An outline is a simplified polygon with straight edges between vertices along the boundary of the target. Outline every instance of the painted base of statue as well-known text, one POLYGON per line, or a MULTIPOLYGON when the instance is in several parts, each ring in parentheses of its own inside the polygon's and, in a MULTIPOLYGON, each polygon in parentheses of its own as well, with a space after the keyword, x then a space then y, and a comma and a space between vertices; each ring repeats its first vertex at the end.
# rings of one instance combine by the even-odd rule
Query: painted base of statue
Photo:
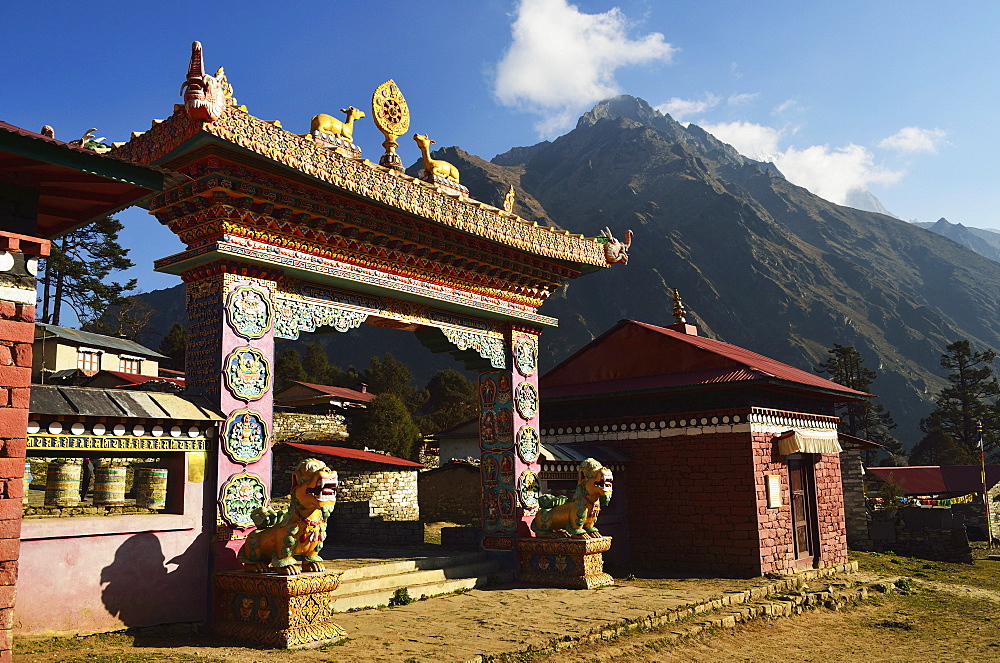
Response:
POLYGON ((420 179, 426 182, 434 184, 438 187, 441 192, 448 194, 468 196, 469 192, 468 188, 450 179, 437 175, 428 176, 423 170, 420 179))
POLYGON ((315 143, 334 150, 344 156, 352 158, 361 158, 362 152, 361 148, 352 142, 331 134, 326 133, 317 130, 309 134, 315 143))
POLYGON ((518 570, 517 578, 521 582, 563 588, 588 589, 613 584, 613 578, 603 571, 603 553, 610 549, 613 538, 602 536, 598 538, 525 538, 517 541, 518 570))
POLYGON ((347 637, 346 632, 333 621, 333 593, 339 586, 343 571, 324 571, 317 573, 304 573, 292 576, 273 573, 247 573, 243 571, 227 571, 214 573, 214 603, 212 617, 212 627, 214 633, 258 646, 288 649, 308 648, 337 642, 347 637))

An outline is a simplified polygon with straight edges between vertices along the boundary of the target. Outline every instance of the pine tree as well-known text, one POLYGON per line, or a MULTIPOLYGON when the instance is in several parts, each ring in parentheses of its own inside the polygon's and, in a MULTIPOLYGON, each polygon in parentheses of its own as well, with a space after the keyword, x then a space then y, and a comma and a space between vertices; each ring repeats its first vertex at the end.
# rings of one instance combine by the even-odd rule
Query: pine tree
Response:
POLYGON ((181 371, 185 370, 186 345, 186 330, 179 322, 175 322, 156 350, 168 357, 167 367, 176 370, 181 371))
POLYGON ((311 342, 307 344, 305 356, 302 359, 301 364, 307 377, 306 376, 305 380, 314 384, 331 384, 328 380, 331 368, 327 354, 324 348, 316 342, 311 342))
POLYGON ((479 398, 477 386, 463 374, 453 369, 443 369, 434 374, 425 389, 429 396, 421 411, 425 414, 418 421, 421 431, 425 434, 437 432, 463 422, 475 416, 479 398))
POLYGON ((136 279, 131 279, 124 284, 106 279, 113 272, 130 268, 134 265, 128 258, 128 250, 118 243, 118 236, 123 227, 119 221, 109 216, 67 234, 52 243, 50 255, 42 261, 39 281, 42 285, 42 305, 41 320, 56 325, 62 324, 65 305, 72 309, 80 323, 97 324, 109 306, 124 304, 125 293, 135 288, 136 279))
MULTIPOLYGON (((895 464, 905 463, 905 453, 901 443, 888 432, 897 426, 889 411, 872 399, 865 399, 861 401, 837 404, 836 411, 841 418, 838 428, 840 432, 880 444, 890 456, 895 464)), ((864 360, 854 347, 834 344, 833 348, 827 351, 831 356, 816 368, 817 373, 826 374, 830 380, 852 389, 869 393, 872 385, 877 376, 876 372, 864 366, 864 360)), ((870 464, 876 461, 879 450, 863 452, 865 463, 870 464)))
POLYGON ((978 422, 982 422, 984 427, 984 440, 987 452, 997 451, 1000 440, 1000 411, 998 405, 1000 386, 993 374, 992 363, 998 355, 992 349, 973 351, 969 340, 959 340, 946 346, 946 353, 941 356, 941 366, 950 371, 946 378, 950 384, 939 392, 935 399, 936 408, 928 417, 921 421, 921 429, 927 434, 937 427, 978 458, 979 452, 978 422))
POLYGON ((384 393, 375 397, 368 405, 362 414, 356 418, 348 442, 356 448, 368 447, 384 451, 397 457, 410 458, 418 451, 422 437, 419 429, 413 421, 408 408, 398 396, 392 393, 384 393))
POLYGON ((979 464, 979 458, 973 455, 971 451, 958 442, 939 427, 934 427, 918 442, 909 455, 909 463, 915 466, 970 465, 979 464))
POLYGON ((429 395, 426 390, 420 389, 412 385, 412 373, 406 365, 397 359, 390 353, 386 353, 381 359, 373 357, 370 362, 369 368, 364 371, 362 379, 368 386, 369 391, 376 394, 394 394, 405 404, 411 415, 415 413, 427 402, 429 395))
POLYGON ((278 358, 275 365, 275 391, 280 392, 287 388, 297 381, 308 382, 308 377, 302 363, 302 359, 300 353, 296 350, 292 348, 287 348, 278 358))

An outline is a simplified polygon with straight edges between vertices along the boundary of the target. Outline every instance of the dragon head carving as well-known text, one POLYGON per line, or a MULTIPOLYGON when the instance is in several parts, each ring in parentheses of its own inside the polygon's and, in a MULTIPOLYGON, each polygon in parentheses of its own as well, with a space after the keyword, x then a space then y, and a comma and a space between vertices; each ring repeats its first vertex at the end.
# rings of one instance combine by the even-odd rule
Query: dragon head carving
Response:
POLYGON ((202 45, 196 40, 192 45, 192 53, 187 75, 185 82, 181 86, 185 109, 190 118, 209 122, 215 122, 221 117, 227 104, 227 85, 224 74, 220 74, 219 79, 205 73, 202 45))
POLYGON ((633 235, 632 230, 626 230, 625 235, 625 241, 621 242, 615 238, 608 227, 604 228, 597 240, 604 245, 605 259, 609 264, 616 263, 628 264, 628 251, 630 247, 633 235))

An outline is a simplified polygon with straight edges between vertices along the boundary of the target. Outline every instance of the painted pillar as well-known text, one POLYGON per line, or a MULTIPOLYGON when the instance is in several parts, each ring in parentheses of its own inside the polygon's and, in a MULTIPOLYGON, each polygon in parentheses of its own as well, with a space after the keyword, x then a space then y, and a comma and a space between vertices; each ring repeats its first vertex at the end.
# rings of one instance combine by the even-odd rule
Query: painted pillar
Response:
POLYGON ((0 497, 0 663, 12 661, 12 629, 20 544, 26 437, 29 404, 36 293, 37 258, 49 255, 50 244, 47 240, 0 231, 0 497))
POLYGON ((516 539, 531 536, 529 525, 537 511, 539 490, 539 446, 538 331, 512 325, 508 337, 508 369, 485 371, 479 375, 480 412, 481 473, 483 496, 482 526, 484 531, 483 547, 488 550, 514 552, 516 539))
POLYGON ((254 509, 267 503, 271 481, 271 444, 273 389, 273 339, 274 317, 272 297, 279 273, 236 263, 214 262, 187 272, 182 276, 187 284, 187 308, 189 320, 186 361, 187 394, 204 396, 227 418, 220 424, 208 462, 209 474, 206 478, 206 513, 212 518, 214 570, 237 568, 236 554, 253 525, 251 514, 254 509))

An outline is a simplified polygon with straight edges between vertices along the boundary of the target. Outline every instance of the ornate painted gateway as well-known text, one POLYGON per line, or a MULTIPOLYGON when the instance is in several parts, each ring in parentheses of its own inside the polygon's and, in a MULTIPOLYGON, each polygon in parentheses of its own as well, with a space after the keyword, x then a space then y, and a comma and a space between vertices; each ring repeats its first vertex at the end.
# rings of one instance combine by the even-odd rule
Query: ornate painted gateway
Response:
POLYGON ((377 87, 370 114, 348 106, 344 119, 320 114, 312 118, 310 134, 300 136, 252 115, 233 98, 233 90, 221 68, 214 77, 205 73, 201 45, 194 43, 183 99, 171 116, 114 148, 112 155, 127 161, 165 166, 190 178, 152 198, 146 207, 183 240, 187 250, 156 262, 157 270, 181 275, 187 286, 188 332, 187 389, 209 397, 227 417, 217 437, 213 501, 217 502, 217 567, 231 566, 242 540, 253 526, 246 515, 266 501, 271 473, 270 442, 275 338, 296 339, 301 332, 326 328, 344 332, 365 323, 414 331, 430 350, 451 352, 468 367, 480 370, 485 545, 490 549, 514 551, 516 537, 529 535, 527 523, 537 507, 538 437, 538 336, 556 321, 536 310, 564 281, 627 260, 627 246, 607 233, 593 239, 528 222, 512 213, 512 192, 502 210, 472 199, 460 184, 455 166, 429 157, 427 136, 416 135, 427 175, 421 180, 402 173, 396 139, 408 132, 410 115, 401 93, 391 80, 377 87), (353 142, 354 124, 368 116, 383 133, 386 152, 377 164, 362 158, 353 142))

